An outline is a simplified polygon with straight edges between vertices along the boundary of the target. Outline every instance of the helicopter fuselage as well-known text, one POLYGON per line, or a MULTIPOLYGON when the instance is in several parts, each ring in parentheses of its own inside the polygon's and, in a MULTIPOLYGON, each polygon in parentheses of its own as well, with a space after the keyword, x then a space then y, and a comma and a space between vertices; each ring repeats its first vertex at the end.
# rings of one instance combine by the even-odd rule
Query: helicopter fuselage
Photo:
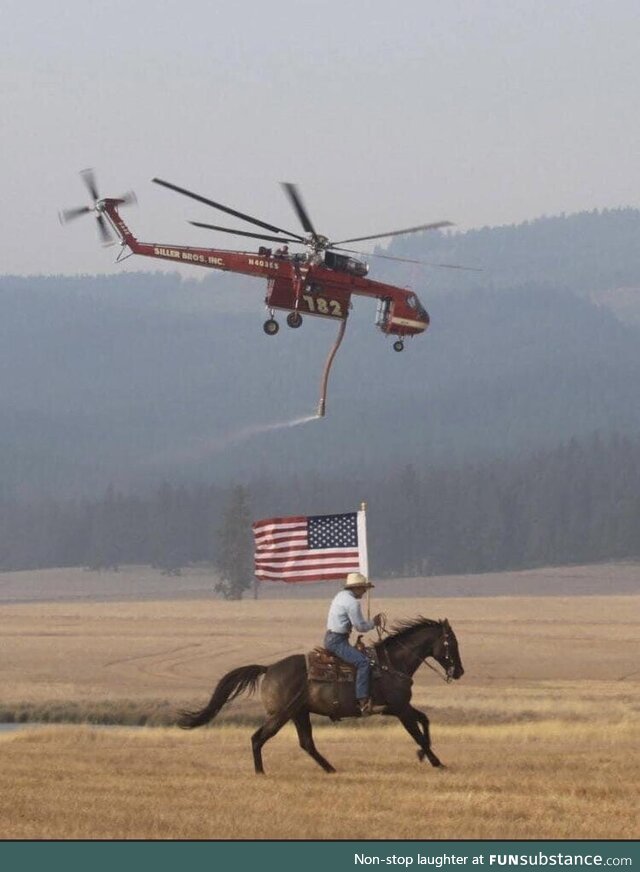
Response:
POLYGON ((300 314, 341 320, 348 317, 352 295, 371 297, 378 300, 377 325, 384 334, 402 337, 423 333, 429 325, 429 316, 413 291, 366 278, 369 266, 362 261, 327 251, 320 251, 309 254, 281 254, 265 247, 253 252, 142 242, 137 239, 119 214, 119 200, 103 199, 95 207, 108 218, 120 241, 133 254, 267 279, 266 305, 270 310, 279 309, 300 314))

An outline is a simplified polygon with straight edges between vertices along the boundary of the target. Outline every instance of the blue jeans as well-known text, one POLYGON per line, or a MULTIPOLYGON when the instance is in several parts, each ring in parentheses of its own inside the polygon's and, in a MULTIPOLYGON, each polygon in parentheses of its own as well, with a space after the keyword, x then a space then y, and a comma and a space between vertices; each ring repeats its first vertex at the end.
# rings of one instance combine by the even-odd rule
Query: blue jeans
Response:
POLYGON ((356 698, 360 700, 369 697, 370 677, 371 665, 367 656, 349 644, 347 635, 335 633, 327 630, 324 640, 324 647, 332 653, 348 663, 357 666, 355 688, 356 698))

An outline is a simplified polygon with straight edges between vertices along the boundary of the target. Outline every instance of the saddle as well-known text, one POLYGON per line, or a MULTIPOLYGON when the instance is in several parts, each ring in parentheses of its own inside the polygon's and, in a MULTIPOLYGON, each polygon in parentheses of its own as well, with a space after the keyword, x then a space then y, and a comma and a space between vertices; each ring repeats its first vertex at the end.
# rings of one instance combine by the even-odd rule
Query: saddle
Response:
POLYGON ((317 647, 306 654, 307 676, 309 680, 336 683, 351 683, 355 682, 356 667, 346 662, 322 647, 317 647))
MULTIPOLYGON (((307 676, 309 680, 326 682, 351 683, 355 682, 356 667, 346 662, 323 647, 318 647, 306 654, 307 676)), ((377 663, 377 656, 374 648, 362 648, 364 652, 372 662, 377 663)), ((374 669, 374 675, 378 671, 374 669)))

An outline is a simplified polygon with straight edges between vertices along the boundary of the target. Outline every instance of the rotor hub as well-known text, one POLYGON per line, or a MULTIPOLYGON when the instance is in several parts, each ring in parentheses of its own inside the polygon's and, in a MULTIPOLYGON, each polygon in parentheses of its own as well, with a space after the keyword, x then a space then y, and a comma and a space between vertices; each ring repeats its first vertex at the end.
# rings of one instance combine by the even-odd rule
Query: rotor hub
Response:
POLYGON ((308 234, 306 244, 316 251, 322 251, 329 247, 330 241, 328 237, 318 234, 308 234))

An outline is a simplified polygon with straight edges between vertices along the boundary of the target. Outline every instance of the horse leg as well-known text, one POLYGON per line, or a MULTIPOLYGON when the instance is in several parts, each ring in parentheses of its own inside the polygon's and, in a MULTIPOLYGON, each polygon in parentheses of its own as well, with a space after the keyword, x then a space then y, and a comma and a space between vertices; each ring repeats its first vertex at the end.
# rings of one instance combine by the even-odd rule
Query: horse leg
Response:
MULTIPOLYGON (((415 717, 418 724, 422 729, 423 736, 429 746, 431 745, 429 728, 430 724, 429 720, 426 714, 414 707, 407 704, 408 707, 415 717)), ((420 759, 423 759, 425 755, 423 752, 419 752, 420 759)), ((397 714, 396 712, 392 712, 390 713, 397 714)))
POLYGON ((295 716, 294 721, 298 735, 300 747, 305 751, 328 773, 332 773, 336 772, 335 768, 317 751, 312 734, 312 729, 309 712, 304 709, 295 716))
POLYGON ((440 767, 443 765, 437 756, 431 751, 429 732, 429 722, 427 716, 423 713, 409 705, 406 709, 396 715, 402 724, 419 746, 419 750, 417 754, 420 761, 424 760, 425 755, 433 767, 440 767), (423 726, 424 734, 420 729, 419 724, 423 726))
POLYGON ((417 753, 420 761, 424 760, 425 755, 434 766, 444 766, 431 750, 430 727, 429 717, 423 712, 413 707, 411 707, 419 724, 422 726, 426 745, 426 750, 420 749, 417 753))
POLYGON ((252 735, 251 739, 254 762, 254 766, 256 774, 264 774, 262 758, 262 748, 267 741, 277 734, 277 733, 291 717, 289 713, 283 713, 281 712, 270 716, 260 728, 252 735))

